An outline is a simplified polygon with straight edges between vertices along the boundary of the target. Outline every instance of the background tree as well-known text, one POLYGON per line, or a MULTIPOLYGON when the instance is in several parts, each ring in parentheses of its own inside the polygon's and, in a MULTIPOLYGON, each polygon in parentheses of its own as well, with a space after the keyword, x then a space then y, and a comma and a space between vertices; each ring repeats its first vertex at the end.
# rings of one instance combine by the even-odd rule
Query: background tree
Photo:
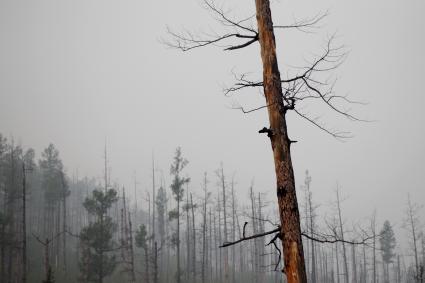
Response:
POLYGON ((149 269, 149 255, 148 242, 147 231, 146 227, 143 223, 136 232, 135 239, 136 246, 143 249, 145 257, 145 281, 148 283, 150 282, 149 269))
MULTIPOLYGON (((59 152, 53 144, 49 144, 48 148, 45 148, 41 155, 42 157, 39 161, 39 166, 42 173, 42 186, 44 190, 45 207, 44 214, 45 212, 44 231, 44 236, 51 238, 66 227, 66 199, 70 193, 66 184, 65 176, 63 170, 63 165, 59 155, 59 152), (61 219, 61 213, 65 218, 61 219), (61 222, 64 222, 61 228, 61 222), (61 208, 63 208, 62 213, 61 212, 61 208)), ((50 252, 55 254, 55 257, 59 257, 60 242, 60 238, 57 238, 54 243, 50 252)), ((66 245, 65 239, 66 235, 62 233, 63 245, 66 245)), ((65 264, 66 261, 64 253, 63 258, 65 264)))
POLYGON ((396 241, 394 233, 391 225, 389 221, 387 219, 384 223, 382 228, 380 232, 380 237, 379 239, 382 257, 383 262, 385 267, 384 270, 384 282, 390 282, 389 275, 389 270, 388 268, 390 263, 392 263, 392 259, 395 257, 394 249, 396 245, 396 241))
POLYGON ((88 213, 95 217, 95 221, 90 223, 88 226, 83 228, 80 234, 80 239, 82 248, 82 252, 80 264, 80 270, 85 281, 90 282, 102 283, 104 278, 112 274, 117 264, 116 257, 114 254, 108 255, 116 249, 113 239, 113 234, 116 229, 116 225, 113 221, 111 217, 107 215, 108 211, 117 200, 117 192, 113 189, 104 190, 101 189, 93 191, 91 198, 86 198, 83 204, 88 213))
POLYGON ((420 271, 418 245, 419 237, 418 239, 419 231, 419 206, 411 201, 409 194, 408 197, 406 211, 406 220, 404 226, 407 230, 409 234, 411 248, 413 253, 414 259, 414 273, 413 277, 416 282, 421 282, 423 275, 420 271))
POLYGON ((173 236, 177 251, 177 261, 176 282, 181 283, 180 255, 180 204, 183 199, 184 193, 184 185, 190 182, 190 178, 181 176, 182 170, 187 166, 188 162, 182 155, 180 146, 178 147, 175 153, 174 160, 170 168, 170 172, 173 177, 171 185, 171 190, 175 199, 177 203, 177 207, 174 211, 170 212, 170 219, 177 219, 177 230, 173 236))

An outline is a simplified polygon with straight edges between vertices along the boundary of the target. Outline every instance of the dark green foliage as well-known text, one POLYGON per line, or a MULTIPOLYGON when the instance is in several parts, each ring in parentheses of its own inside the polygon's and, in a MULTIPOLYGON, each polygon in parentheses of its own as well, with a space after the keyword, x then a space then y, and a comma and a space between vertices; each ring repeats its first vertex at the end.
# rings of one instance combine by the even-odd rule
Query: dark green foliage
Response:
POLYGON ((135 238, 135 242, 137 247, 142 248, 146 251, 147 249, 147 233, 146 226, 143 224, 139 226, 139 228, 136 232, 135 238))
POLYGON ((117 193, 114 189, 110 189, 105 192, 102 190, 94 190, 92 193, 92 197, 90 198, 86 198, 83 204, 84 208, 89 212, 87 213, 94 215, 98 217, 106 215, 107 211, 112 205, 113 203, 117 201, 117 193))
POLYGON ((381 235, 380 240, 379 238, 382 253, 382 257, 383 261, 387 264, 391 263, 394 256, 395 256, 394 249, 396 245, 396 241, 392 227, 389 221, 387 220, 386 220, 381 231, 381 235))
POLYGON ((172 233, 170 240, 170 243, 173 248, 177 247, 177 246, 180 241, 179 240, 179 236, 178 238, 177 232, 173 232, 175 233, 172 233))
POLYGON ((70 192, 64 185, 63 180, 63 165, 61 160, 59 157, 59 152, 52 143, 42 152, 42 158, 39 162, 39 165, 42 171, 42 186, 45 191, 45 197, 47 204, 51 206, 55 206, 57 202, 68 196, 70 192))
POLYGON ((176 209, 169 211, 169 215, 167 216, 169 216, 169 220, 174 220, 178 218, 179 216, 179 215, 176 209))
POLYGON ((165 214, 166 210, 167 198, 166 194, 165 189, 161 186, 158 191, 158 192, 155 203, 156 203, 156 206, 158 218, 158 230, 161 240, 162 244, 165 240, 165 224, 166 218, 165 220, 166 215, 165 214))
POLYGON ((115 244, 113 240, 113 234, 116 230, 116 226, 111 217, 107 215, 108 210, 117 199, 117 192, 112 189, 105 191, 99 190, 93 190, 91 198, 86 198, 83 204, 88 213, 94 216, 96 220, 83 228, 80 234, 80 242, 82 249, 80 263, 80 270, 82 279, 87 282, 102 282, 104 277, 110 276, 113 273, 117 263, 115 254, 109 254, 115 250, 115 244))
POLYGON ((190 178, 186 177, 181 177, 180 175, 182 171, 186 166, 188 163, 188 161, 182 157, 181 150, 180 146, 176 150, 176 151, 173 164, 171 165, 170 172, 173 176, 173 180, 171 185, 171 189, 175 198, 177 201, 181 201, 183 198, 184 190, 183 186, 190 181, 190 178))

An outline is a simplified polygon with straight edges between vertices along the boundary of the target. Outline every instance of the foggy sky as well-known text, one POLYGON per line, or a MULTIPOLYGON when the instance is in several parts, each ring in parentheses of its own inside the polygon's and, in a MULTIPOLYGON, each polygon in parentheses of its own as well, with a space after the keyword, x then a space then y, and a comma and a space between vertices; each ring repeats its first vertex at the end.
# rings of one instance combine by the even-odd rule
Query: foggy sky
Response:
MULTIPOLYGON (((258 91, 252 90, 227 98, 222 94, 222 85, 232 83, 232 70, 252 73, 253 78, 262 78, 258 43, 242 50, 231 52, 215 47, 205 48, 186 53, 169 49, 160 42, 166 36, 167 25, 177 31, 186 28, 196 31, 221 30, 197 0, 117 1, 74 0, 70 1, 32 1, 0 0, 0 132, 13 137, 25 147, 34 147, 38 154, 51 142, 57 146, 70 176, 75 174, 102 177, 103 149, 106 138, 113 180, 131 188, 136 170, 140 190, 149 188, 152 153, 167 180, 174 149, 181 145, 184 154, 190 162, 187 171, 192 179, 190 189, 196 192, 200 185, 203 172, 208 170, 211 190, 216 191, 214 171, 222 161, 229 176, 236 172, 237 190, 242 200, 247 196, 250 182, 254 179, 256 189, 268 193, 268 198, 274 200, 274 170, 269 140, 256 132, 268 124, 265 110, 246 115, 231 108, 236 102, 248 108, 262 105, 264 101, 258 91)), ((373 123, 347 122, 344 118, 319 109, 318 114, 328 126, 351 131, 356 137, 341 143, 291 114, 289 121, 289 136, 299 142, 292 147, 297 186, 302 185, 305 169, 311 171, 313 198, 325 209, 334 198, 334 190, 338 181, 346 198, 343 205, 346 222, 365 220, 376 208, 380 221, 388 217, 397 228, 401 226, 408 192, 414 201, 424 205, 425 193, 423 182, 425 153, 423 75, 425 40, 424 2, 416 0, 402 1, 344 1, 273 1, 273 17, 276 24, 290 24, 294 18, 305 18, 329 9, 329 15, 321 29, 312 35, 283 30, 277 33, 278 56, 282 75, 287 74, 290 65, 303 65, 303 59, 319 53, 328 35, 337 32, 337 40, 350 50, 349 57, 335 73, 338 78, 336 90, 339 94, 349 93, 351 98, 368 102, 367 106, 352 105, 354 113, 363 118, 377 120, 373 123)), ((237 18, 254 14, 254 1, 232 1, 224 1, 237 18)))

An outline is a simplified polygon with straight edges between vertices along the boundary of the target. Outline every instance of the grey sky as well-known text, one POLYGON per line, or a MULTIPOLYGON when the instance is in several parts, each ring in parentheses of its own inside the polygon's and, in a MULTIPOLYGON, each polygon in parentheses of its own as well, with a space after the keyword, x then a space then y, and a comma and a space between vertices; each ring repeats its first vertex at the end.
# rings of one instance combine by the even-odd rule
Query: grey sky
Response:
MULTIPOLYGON (((151 155, 154 150, 158 165, 168 177, 169 165, 176 146, 181 145, 190 163, 188 170, 193 180, 191 187, 196 190, 206 169, 213 179, 213 170, 223 161, 227 173, 237 172, 238 193, 245 198, 251 179, 255 178, 256 188, 268 193, 270 199, 274 198, 274 179, 272 157, 268 140, 256 132, 267 124, 266 111, 260 111, 247 115, 229 108, 236 102, 249 107, 260 106, 263 100, 257 91, 245 91, 231 98, 224 98, 221 85, 232 82, 231 70, 253 73, 253 78, 262 78, 258 44, 241 51, 224 52, 219 48, 205 48, 186 53, 168 49, 160 43, 160 38, 166 36, 166 25, 178 30, 185 28, 197 31, 219 29, 197 0, 117 1, 41 1, 14 1, 0 0, 0 132, 22 141, 23 145, 34 147, 38 153, 52 141, 59 149, 70 175, 78 169, 80 175, 101 176, 104 140, 107 136, 113 179, 127 186, 131 185, 135 169, 143 189, 149 186, 151 155)), ((352 106, 361 117, 378 121, 374 123, 352 123, 334 115, 326 115, 323 120, 328 125, 353 132, 355 138, 342 143, 293 116, 289 122, 290 137, 299 141, 293 148, 293 158, 298 186, 303 182, 305 168, 309 169, 313 179, 312 186, 315 200, 325 206, 334 198, 333 190, 337 181, 342 185, 344 195, 348 197, 344 204, 346 219, 360 220, 370 215, 375 207, 380 217, 384 216, 401 225, 408 191, 416 202, 424 205, 425 193, 423 182, 425 153, 423 75, 425 40, 425 2, 416 0, 402 1, 343 1, 273 1, 274 23, 290 24, 293 17, 304 18, 328 9, 330 13, 322 29, 312 35, 286 31, 277 33, 278 54, 282 74, 286 74, 290 65, 299 65, 314 52, 319 53, 327 35, 337 32, 338 42, 346 45, 351 51, 347 61, 334 73, 339 78, 336 89, 341 94, 350 93, 352 98, 369 102, 368 106, 352 106)), ((237 17, 252 15, 255 1, 232 1, 225 3, 237 17)), ((326 113, 319 109, 317 115, 326 113)))

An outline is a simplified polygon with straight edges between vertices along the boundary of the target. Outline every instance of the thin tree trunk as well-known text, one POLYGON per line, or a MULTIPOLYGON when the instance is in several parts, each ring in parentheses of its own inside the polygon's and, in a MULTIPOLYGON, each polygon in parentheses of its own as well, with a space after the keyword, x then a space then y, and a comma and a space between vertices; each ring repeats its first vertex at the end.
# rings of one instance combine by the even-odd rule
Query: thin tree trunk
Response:
POLYGON ((150 279, 149 262, 149 254, 148 252, 149 248, 146 244, 144 251, 145 257, 145 273, 146 283, 150 283, 150 279))
POLYGON ((185 274, 186 278, 186 282, 189 282, 190 274, 191 251, 190 238, 190 222, 189 211, 190 207, 189 200, 189 193, 187 188, 186 193, 187 193, 186 200, 186 247, 186 253, 187 251, 186 258, 186 270, 185 274))
POLYGON ((63 243, 62 241, 63 247, 63 268, 66 274, 67 268, 67 263, 66 240, 67 232, 66 234, 67 226, 67 217, 66 194, 67 190, 66 186, 65 179, 63 172, 61 172, 61 177, 63 194, 62 198, 63 216, 63 233, 62 237, 63 243))
POLYGON ((374 212, 374 213, 371 220, 371 226, 373 243, 372 243, 373 269, 373 283, 374 283, 378 282, 376 280, 377 275, 376 270, 376 212, 374 212))
MULTIPOLYGON (((226 188, 224 172, 223 164, 221 164, 221 174, 220 178, 222 189, 222 193, 223 211, 223 215, 224 233, 223 242, 227 242, 228 231, 227 228, 227 214, 226 209, 227 211, 226 198, 226 188)), ((228 282, 228 276, 229 278, 228 269, 228 249, 224 249, 224 282, 228 282)))
MULTIPOLYGON (((253 242, 252 257, 253 262, 252 267, 254 274, 253 278, 254 282, 257 282, 258 273, 257 271, 258 263, 258 259, 257 255, 258 255, 257 243, 256 238, 253 242)), ((253 230, 253 234, 257 234, 256 216, 255 209, 255 202, 254 197, 253 188, 251 185, 250 189, 251 207, 251 214, 253 230)))
POLYGON ((156 231, 155 230, 155 199, 156 201, 155 195, 156 191, 155 184, 155 167, 154 158, 152 155, 152 194, 153 196, 152 201, 153 199, 152 206, 152 240, 154 241, 156 240, 155 235, 156 231))
POLYGON ((357 283, 357 273, 356 258, 355 245, 352 245, 352 273, 353 283, 357 283))
MULTIPOLYGON (((310 190, 310 186, 311 178, 308 174, 308 170, 307 172, 306 181, 306 188, 308 196, 308 207, 309 211, 310 233, 312 238, 314 238, 315 237, 314 232, 314 213, 312 205, 312 194, 310 190)), ((312 283, 316 283, 317 279, 316 270, 316 259, 315 248, 315 244, 313 240, 311 240, 311 257, 312 255, 311 262, 311 281, 312 283)))
POLYGON ((275 40, 269 0, 256 0, 256 14, 263 67, 263 77, 264 93, 266 100, 270 125, 270 139, 273 152, 277 185, 277 193, 279 208, 284 261, 285 267, 284 269, 288 283, 306 283, 307 281, 301 235, 300 220, 295 187, 295 182, 290 152, 290 146, 291 142, 288 136, 286 121, 286 109, 283 101, 283 97, 280 74, 277 61, 275 40))
MULTIPOLYGON (((232 177, 231 189, 232 197, 232 241, 235 241, 236 239, 236 209, 235 198, 234 185, 234 181, 232 177)), ((235 283, 236 281, 236 248, 234 244, 232 247, 232 283, 235 283)))
POLYGON ((208 282, 212 282, 213 278, 213 248, 214 248, 212 244, 212 232, 213 228, 212 223, 212 212, 210 207, 209 212, 209 248, 210 252, 209 255, 210 259, 209 262, 210 270, 210 274, 208 282))
POLYGON ((157 243, 155 240, 154 245, 154 283, 158 283, 158 250, 157 243))
POLYGON ((193 243, 192 254, 192 272, 193 280, 196 281, 195 279, 196 273, 196 234, 195 221, 194 206, 193 201, 192 194, 190 194, 191 203, 192 221, 192 239, 193 243))
POLYGON ((346 249, 344 241, 344 233, 342 221, 341 209, 340 204, 339 189, 336 190, 337 196, 337 202, 338 218, 339 222, 340 234, 342 242, 343 255, 344 273, 344 283, 349 283, 348 264, 346 249))
POLYGON ((418 253, 417 242, 416 227, 414 219, 414 215, 413 206, 410 200, 410 195, 408 198, 408 216, 411 228, 411 231, 412 235, 411 235, 413 242, 413 248, 415 264, 415 277, 417 282, 419 282, 420 277, 419 268, 418 253))
MULTIPOLYGON (((220 198, 220 194, 218 191, 218 204, 217 202, 218 208, 218 243, 220 246, 223 242, 222 240, 221 223, 221 213, 220 198)), ((219 282, 222 282, 223 280, 223 266, 222 262, 223 258, 222 253, 222 249, 219 249, 219 282)), ((217 250, 217 247, 216 248, 217 250)))
POLYGON ((335 251, 336 263, 336 267, 337 271, 336 273, 337 283, 340 283, 340 275, 339 262, 338 247, 338 243, 336 243, 335 246, 335 251))
POLYGON ((367 282, 367 269, 366 252, 366 245, 363 245, 363 278, 362 282, 365 283, 367 282))
POLYGON ((217 243, 218 243, 217 238, 217 232, 216 217, 216 213, 214 213, 214 246, 215 264, 215 280, 217 280, 218 276, 218 269, 219 271, 218 264, 218 251, 216 247, 218 246, 217 243))
POLYGON ((180 200, 181 199, 177 198, 177 272, 176 274, 177 278, 176 282, 178 283, 182 282, 180 280, 181 275, 180 272, 181 272, 180 267, 180 200))
POLYGON ((23 176, 22 183, 22 282, 25 283, 27 282, 27 253, 26 222, 26 173, 25 162, 23 162, 22 165, 22 172, 23 176))
MULTIPOLYGON (((134 255, 133 238, 132 223, 131 219, 130 212, 128 212, 129 234, 129 241, 130 259, 130 270, 131 282, 134 283, 136 282, 135 270, 134 259, 134 255)), ((155 243, 156 245, 156 242, 155 243)))
POLYGON ((203 212, 203 216, 202 245, 202 252, 201 277, 202 283, 205 283, 206 271, 207 251, 206 232, 207 234, 207 200, 208 196, 207 187, 207 175, 205 172, 204 177, 204 195, 203 212))

